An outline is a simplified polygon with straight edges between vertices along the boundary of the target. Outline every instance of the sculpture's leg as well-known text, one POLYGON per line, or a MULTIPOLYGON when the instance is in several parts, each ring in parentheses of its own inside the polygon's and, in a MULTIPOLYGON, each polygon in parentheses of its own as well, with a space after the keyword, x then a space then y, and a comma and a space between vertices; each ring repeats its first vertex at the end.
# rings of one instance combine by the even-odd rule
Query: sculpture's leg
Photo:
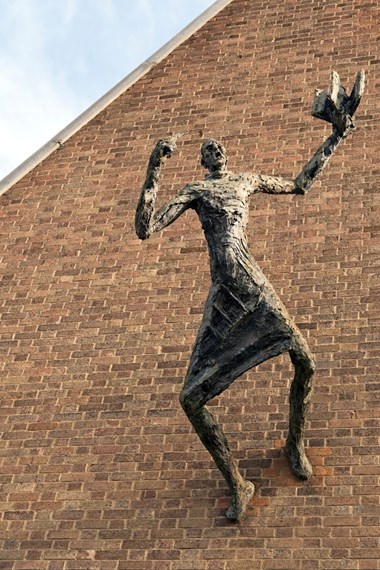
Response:
POLYGON ((183 390, 180 397, 181 404, 186 414, 193 426, 202 442, 213 458, 217 466, 226 480, 231 492, 231 503, 226 512, 226 516, 231 520, 236 521, 241 520, 245 514, 248 502, 253 495, 255 490, 254 485, 250 482, 245 480, 240 473, 236 462, 231 453, 226 437, 220 428, 211 412, 203 405, 199 406, 192 401, 191 392, 183 390))
POLYGON ((286 451, 289 458, 292 470, 297 477, 304 480, 309 478, 312 474, 312 468, 305 452, 303 438, 305 419, 311 395, 312 379, 315 369, 315 364, 310 351, 304 339, 297 334, 296 337, 296 343, 293 349, 289 351, 290 356, 295 369, 295 375, 291 386, 290 395, 290 406, 289 431, 286 443, 286 451))

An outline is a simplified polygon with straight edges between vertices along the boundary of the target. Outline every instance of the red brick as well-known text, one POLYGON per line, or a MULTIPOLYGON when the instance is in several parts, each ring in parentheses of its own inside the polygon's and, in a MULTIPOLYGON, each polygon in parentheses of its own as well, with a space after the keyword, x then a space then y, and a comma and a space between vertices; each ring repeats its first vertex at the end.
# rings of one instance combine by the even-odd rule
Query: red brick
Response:
POLYGON ((2 262, 0 268, 2 295, 0 352, 2 356, 0 481, 3 493, 0 526, 0 570, 276 570, 379 569, 378 554, 379 312, 379 258, 378 138, 375 126, 379 114, 376 77, 379 5, 373 0, 349 0, 337 3, 320 0, 235 0, 1 197, 2 262), (368 85, 357 117, 358 131, 343 143, 316 185, 307 197, 259 196, 252 200, 248 236, 253 255, 274 285, 309 342, 318 365, 305 436, 316 475, 304 484, 292 476, 282 450, 286 435, 291 366, 287 357, 276 358, 247 373, 213 403, 213 410, 223 424, 242 469, 258 486, 245 521, 233 526, 223 515, 230 499, 223 479, 196 437, 177 401, 210 282, 205 241, 197 217, 189 212, 164 231, 141 244, 133 231, 134 211, 150 152, 156 140, 170 133, 189 130, 163 173, 160 204, 188 182, 203 176, 198 157, 202 137, 220 138, 229 151, 230 169, 295 176, 330 129, 309 116, 314 88, 326 88, 330 71, 335 67, 349 87, 361 66, 368 72, 368 85))

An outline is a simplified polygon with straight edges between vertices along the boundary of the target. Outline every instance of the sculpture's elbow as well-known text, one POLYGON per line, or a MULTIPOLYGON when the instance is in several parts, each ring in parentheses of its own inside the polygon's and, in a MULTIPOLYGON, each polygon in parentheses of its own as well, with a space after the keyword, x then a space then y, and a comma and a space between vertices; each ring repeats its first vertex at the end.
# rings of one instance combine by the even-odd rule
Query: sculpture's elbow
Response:
POLYGON ((150 236, 150 234, 148 230, 144 228, 138 227, 136 227, 136 231, 137 237, 141 240, 145 240, 149 238, 150 236))
POLYGON ((149 227, 147 224, 141 223, 141 220, 137 219, 135 221, 135 229, 137 236, 140 240, 144 240, 148 238, 150 236, 149 227))
POLYGON ((151 234, 150 229, 150 225, 148 220, 145 215, 143 217, 139 211, 137 211, 135 217, 135 230, 137 235, 139 239, 143 240, 147 239, 150 235, 151 234))
POLYGON ((312 179, 305 175, 303 171, 294 179, 293 184, 293 193, 299 195, 305 195, 313 181, 312 179))
POLYGON ((293 193, 297 195, 305 195, 307 191, 308 190, 304 187, 295 185, 293 193))

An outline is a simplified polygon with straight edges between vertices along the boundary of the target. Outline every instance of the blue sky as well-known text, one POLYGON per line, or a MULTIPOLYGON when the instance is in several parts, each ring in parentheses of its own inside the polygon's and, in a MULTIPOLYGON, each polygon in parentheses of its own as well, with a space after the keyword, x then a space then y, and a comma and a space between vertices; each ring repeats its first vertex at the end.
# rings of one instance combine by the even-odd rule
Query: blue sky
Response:
POLYGON ((58 132, 207 8, 216 0, 97 0, 0 0, 0 180, 58 132))

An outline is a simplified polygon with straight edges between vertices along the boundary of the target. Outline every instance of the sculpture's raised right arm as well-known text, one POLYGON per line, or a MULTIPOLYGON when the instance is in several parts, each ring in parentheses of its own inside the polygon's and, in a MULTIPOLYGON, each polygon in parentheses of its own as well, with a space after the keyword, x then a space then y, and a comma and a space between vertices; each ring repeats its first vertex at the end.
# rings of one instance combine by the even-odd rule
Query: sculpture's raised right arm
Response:
POLYGON ((331 75, 331 82, 329 91, 317 91, 315 97, 312 110, 312 115, 325 121, 331 124, 333 129, 332 133, 316 151, 311 159, 304 167, 295 179, 294 183, 299 193, 306 193, 326 165, 340 143, 345 138, 355 129, 354 114, 359 104, 363 94, 365 85, 365 76, 364 71, 357 72, 355 83, 350 95, 348 96, 344 87, 341 85, 339 75, 333 71, 331 75))
POLYGON ((355 84, 349 97, 341 84, 337 72, 332 72, 330 91, 317 91, 312 110, 312 115, 330 123, 333 128, 333 132, 321 145, 293 181, 279 177, 267 176, 255 176, 252 192, 263 192, 273 194, 283 194, 287 193, 300 194, 305 194, 325 167, 341 141, 355 129, 354 114, 359 104, 364 91, 365 81, 364 71, 359 71, 356 77, 355 84))
POLYGON ((148 165, 146 179, 142 189, 136 209, 135 222, 135 228, 138 237, 143 240, 149 238, 153 233, 162 229, 170 224, 189 207, 192 200, 192 196, 186 187, 165 205, 155 212, 155 204, 157 196, 158 182, 162 165, 166 159, 170 157, 175 147, 175 139, 160 140, 157 144, 150 157, 148 165))

